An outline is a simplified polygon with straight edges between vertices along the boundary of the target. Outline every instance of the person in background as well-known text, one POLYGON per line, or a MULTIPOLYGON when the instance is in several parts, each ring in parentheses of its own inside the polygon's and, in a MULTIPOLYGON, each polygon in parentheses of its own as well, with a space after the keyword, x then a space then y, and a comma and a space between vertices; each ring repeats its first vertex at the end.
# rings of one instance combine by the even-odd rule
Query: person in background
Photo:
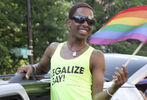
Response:
POLYGON ((103 53, 99 50, 97 50, 92 47, 88 45, 87 40, 88 35, 91 33, 94 23, 95 24, 93 8, 89 5, 86 3, 81 2, 76 4, 71 8, 69 12, 69 16, 66 21, 67 25, 69 28, 69 37, 67 41, 62 43, 58 43, 56 42, 50 44, 45 51, 38 65, 37 66, 29 65, 23 66, 18 69, 18 73, 26 72, 26 77, 29 78, 30 74, 34 71, 38 73, 47 73, 50 69, 51 71, 51 100, 109 100, 112 96, 128 79, 128 73, 124 65, 122 65, 122 68, 116 68, 116 71, 113 77, 115 77, 115 80, 111 87, 109 88, 105 91, 103 91, 104 76, 105 68, 105 62, 103 53))

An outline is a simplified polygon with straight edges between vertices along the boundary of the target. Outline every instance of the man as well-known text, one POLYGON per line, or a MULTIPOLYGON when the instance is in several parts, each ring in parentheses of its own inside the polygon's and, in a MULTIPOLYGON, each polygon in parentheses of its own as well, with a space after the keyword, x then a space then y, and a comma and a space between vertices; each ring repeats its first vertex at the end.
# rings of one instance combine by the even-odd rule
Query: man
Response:
POLYGON ((128 74, 126 69, 123 65, 121 69, 117 68, 116 67, 117 72, 113 75, 116 79, 113 84, 107 91, 103 91, 104 76, 105 66, 104 56, 102 52, 98 50, 96 50, 88 45, 86 41, 89 34, 92 30, 94 23, 95 23, 93 10, 91 6, 85 3, 78 3, 71 8, 69 12, 69 17, 66 22, 70 30, 69 38, 67 42, 61 43, 53 43, 48 46, 37 67, 31 67, 31 65, 27 65, 27 66, 19 68, 18 71, 19 73, 23 72, 27 72, 26 77, 28 78, 31 72, 32 74, 33 70, 35 70, 39 73, 47 73, 51 67, 51 100, 105 100, 109 100, 111 97, 117 90, 122 84, 126 82, 128 78, 128 74))

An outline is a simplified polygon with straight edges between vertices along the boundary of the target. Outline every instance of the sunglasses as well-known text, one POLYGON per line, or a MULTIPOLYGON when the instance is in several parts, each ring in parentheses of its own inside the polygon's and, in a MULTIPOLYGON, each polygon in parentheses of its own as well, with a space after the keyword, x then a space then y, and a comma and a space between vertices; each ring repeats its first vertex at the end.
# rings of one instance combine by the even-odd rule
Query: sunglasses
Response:
POLYGON ((91 26, 95 24, 95 19, 87 16, 77 15, 78 16, 74 16, 69 19, 71 19, 75 21, 77 23, 81 24, 85 23, 85 20, 89 26, 91 26))

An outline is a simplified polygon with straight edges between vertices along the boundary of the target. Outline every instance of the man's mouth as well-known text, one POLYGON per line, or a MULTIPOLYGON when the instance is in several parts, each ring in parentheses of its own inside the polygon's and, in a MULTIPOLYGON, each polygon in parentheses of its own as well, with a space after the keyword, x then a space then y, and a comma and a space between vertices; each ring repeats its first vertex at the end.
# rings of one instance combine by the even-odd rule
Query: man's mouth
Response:
POLYGON ((86 28, 79 28, 79 32, 85 34, 89 33, 89 30, 86 28))
POLYGON ((87 30, 81 29, 80 28, 80 32, 84 33, 88 31, 87 30))

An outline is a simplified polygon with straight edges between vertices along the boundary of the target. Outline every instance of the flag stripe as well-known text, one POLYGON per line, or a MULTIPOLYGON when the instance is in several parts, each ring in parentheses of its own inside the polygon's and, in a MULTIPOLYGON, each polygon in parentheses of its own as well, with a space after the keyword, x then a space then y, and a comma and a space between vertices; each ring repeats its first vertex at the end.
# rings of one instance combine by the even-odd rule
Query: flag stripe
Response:
POLYGON ((122 18, 113 20, 108 24, 107 25, 120 24, 134 25, 139 25, 144 23, 147 22, 147 19, 141 18, 129 17, 125 17, 127 18, 122 18))
POLYGON ((138 83, 136 83, 140 85, 147 84, 147 79, 143 79, 145 80, 142 80, 138 83))
POLYGON ((147 36, 146 31, 147 33, 147 28, 141 27, 139 27, 134 30, 128 32, 124 32, 112 31, 100 31, 95 34, 94 34, 90 37, 100 38, 113 39, 115 39, 125 36, 136 33, 147 36), (102 35, 99 35, 100 34, 102 35))
POLYGON ((89 43, 94 44, 101 45, 114 44, 114 43, 129 39, 135 39, 139 40, 143 43, 147 43, 147 36, 142 35, 142 34, 135 33, 133 34, 119 38, 120 39, 110 39, 110 38, 108 39, 104 38, 100 38, 92 37, 90 38, 89 43))
POLYGON ((130 12, 143 10, 147 10, 147 5, 143 5, 145 6, 139 6, 130 8, 125 10, 118 13, 117 15, 120 14, 130 12))
POLYGON ((115 15, 115 20, 117 18, 128 17, 132 17, 143 18, 147 18, 147 13, 146 15, 147 11, 146 10, 142 10, 140 11, 128 12, 120 14, 116 16, 115 15))
MULTIPOLYGON (((147 12, 147 6, 146 5, 144 6, 133 7, 120 12, 114 16, 114 17, 110 19, 106 25, 105 26, 108 24, 109 24, 109 22, 110 22, 116 18, 118 16, 122 14, 130 12, 139 11, 146 10, 147 12)), ((146 14, 146 13, 145 12, 145 14, 146 14)), ((141 14, 140 13, 140 15, 141 15, 141 14)))
POLYGON ((109 25, 105 27, 102 29, 103 31, 107 30, 108 32, 108 30, 115 31, 126 32, 134 29, 138 27, 146 27, 147 29, 147 23, 143 23, 145 24, 135 26, 127 25, 119 24, 109 25))

